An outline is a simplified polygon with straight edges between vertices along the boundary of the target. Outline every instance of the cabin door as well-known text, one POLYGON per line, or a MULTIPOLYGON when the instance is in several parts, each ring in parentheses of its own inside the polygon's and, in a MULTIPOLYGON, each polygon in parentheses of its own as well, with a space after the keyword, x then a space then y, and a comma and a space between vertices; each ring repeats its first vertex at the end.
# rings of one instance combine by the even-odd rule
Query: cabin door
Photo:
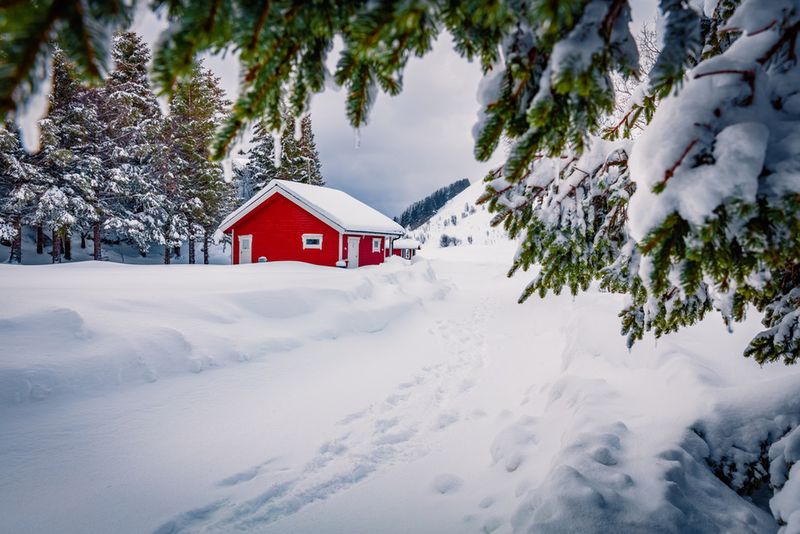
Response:
POLYGON ((239 235, 239 264, 247 264, 252 263, 252 235, 239 235))
POLYGON ((360 238, 356 237, 348 237, 347 268, 357 268, 359 265, 359 248, 360 238))

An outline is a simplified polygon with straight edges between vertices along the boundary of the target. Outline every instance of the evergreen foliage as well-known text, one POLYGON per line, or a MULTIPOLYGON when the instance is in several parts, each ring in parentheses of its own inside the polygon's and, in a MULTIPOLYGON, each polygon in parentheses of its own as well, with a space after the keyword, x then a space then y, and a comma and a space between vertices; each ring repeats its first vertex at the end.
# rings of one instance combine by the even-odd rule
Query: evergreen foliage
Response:
POLYGON ((38 191, 35 208, 31 218, 31 224, 52 229, 53 262, 61 261, 61 243, 75 230, 82 230, 98 221, 101 200, 98 195, 106 178, 103 144, 105 127, 100 115, 100 94, 97 88, 84 86, 78 76, 75 65, 68 61, 64 53, 58 49, 53 58, 53 88, 50 98, 50 110, 48 116, 41 121, 42 149, 36 157, 41 179, 36 185, 38 191))
POLYGON ((219 79, 209 70, 196 63, 189 78, 180 82, 170 101, 170 114, 166 121, 164 142, 167 149, 156 156, 166 184, 167 196, 162 206, 167 215, 163 229, 163 236, 167 260, 171 248, 179 245, 188 236, 189 263, 195 263, 195 243, 198 232, 203 236, 204 252, 207 248, 209 237, 214 232, 216 225, 226 213, 220 211, 229 204, 225 201, 233 187, 225 183, 221 164, 209 160, 208 147, 216 128, 230 104, 219 85, 219 79))
POLYGON ((148 77, 149 51, 137 34, 123 31, 113 39, 114 68, 104 84, 90 87, 80 77, 78 68, 60 48, 53 52, 53 84, 48 115, 41 121, 41 151, 33 156, 24 150, 17 127, 10 122, 0 129, 0 241, 12 246, 11 261, 21 261, 21 229, 27 224, 52 233, 53 261, 58 261, 69 258, 69 236, 76 233, 94 240, 94 259, 102 259, 101 242, 126 242, 145 255, 152 245, 162 245, 168 253, 187 239, 190 243, 190 261, 194 261, 194 238, 198 233, 202 236, 204 259, 207 263, 209 239, 219 221, 234 207, 234 185, 224 182, 221 164, 209 160, 208 146, 229 105, 214 74, 196 64, 191 77, 181 80, 170 101, 170 115, 163 117, 148 77))
MULTIPOLYGON (((615 70, 631 76, 636 70, 636 47, 628 29, 630 10, 627 0, 598 0, 591 2, 481 2, 414 1, 401 3, 319 0, 311 9, 300 3, 285 1, 258 3, 235 1, 163 2, 151 1, 152 8, 165 10, 170 24, 154 57, 154 71, 159 90, 172 93, 179 78, 190 74, 194 59, 200 53, 237 49, 243 72, 238 99, 214 141, 213 156, 223 157, 252 120, 262 120, 267 130, 280 133, 293 129, 283 116, 284 103, 288 103, 290 115, 299 116, 307 110, 310 94, 322 91, 330 78, 347 89, 346 112, 354 128, 365 125, 378 89, 395 96, 402 90, 403 73, 410 57, 426 54, 441 31, 446 30, 453 36, 457 51, 468 58, 478 58, 488 77, 484 89, 484 120, 477 130, 476 156, 487 160, 504 133, 515 142, 506 169, 518 177, 539 151, 557 153, 569 143, 581 147, 588 132, 597 128, 604 113, 614 105, 610 73, 615 70), (328 73, 326 62, 336 36, 344 42, 335 73, 328 73)), ((8 10, 8 29, 35 41, 46 30, 48 17, 63 20, 60 12, 35 11, 31 16, 42 24, 14 22, 8 10)), ((9 97, 22 82, 16 76, 2 75, 2 86, 9 97)), ((102 21, 107 27, 120 24, 124 12, 108 10, 102 21)), ((87 49, 67 48, 80 64, 91 63, 87 49)), ((681 11, 684 1, 662 2, 667 11, 681 11)), ((15 46, 0 47, 14 61, 18 55, 15 46)), ((21 65, 27 77, 36 79, 30 66, 21 65)), ((95 12, 85 14, 84 21, 90 21, 95 12)))
POLYGON ((23 148, 19 133, 13 123, 0 127, 0 241, 11 246, 10 262, 22 263, 21 231, 22 226, 31 214, 36 196, 35 185, 41 182, 38 167, 31 163, 31 157, 23 148))
POLYGON ((416 229, 426 222, 451 199, 467 188, 470 184, 469 180, 465 178, 456 181, 436 191, 423 199, 412 204, 395 220, 405 228, 412 230, 416 229))
POLYGON ((592 137, 587 151, 573 145, 559 157, 538 156, 520 179, 505 166, 487 177, 487 193, 482 197, 497 214, 493 222, 504 225, 510 235, 523 239, 511 273, 538 264, 542 267, 520 299, 568 287, 573 294, 586 289, 593 280, 599 280, 602 287, 631 295, 630 303, 621 313, 622 329, 631 344, 649 330, 658 336, 697 322, 714 310, 729 324, 743 320, 749 307, 764 311, 764 330, 753 339, 744 353, 761 363, 778 360, 794 364, 800 355, 800 317, 798 292, 800 247, 800 177, 792 163, 798 156, 784 133, 798 127, 797 109, 787 104, 798 89, 796 36, 800 27, 800 10, 795 3, 765 6, 752 0, 741 2, 720 2, 713 13, 703 14, 684 2, 661 2, 668 14, 664 49, 621 119, 604 133, 610 141, 592 137), (633 126, 643 117, 647 124, 640 136, 633 126))
POLYGON ((115 36, 113 49, 114 69, 102 89, 102 116, 107 128, 104 149, 107 159, 107 180, 99 196, 104 201, 98 212, 98 221, 93 231, 96 259, 100 259, 100 244, 106 231, 110 233, 109 240, 126 240, 143 252, 158 238, 160 212, 155 206, 160 198, 160 186, 154 178, 153 155, 161 152, 163 120, 161 110, 150 86, 148 74, 149 52, 142 39, 132 32, 124 32, 115 36))

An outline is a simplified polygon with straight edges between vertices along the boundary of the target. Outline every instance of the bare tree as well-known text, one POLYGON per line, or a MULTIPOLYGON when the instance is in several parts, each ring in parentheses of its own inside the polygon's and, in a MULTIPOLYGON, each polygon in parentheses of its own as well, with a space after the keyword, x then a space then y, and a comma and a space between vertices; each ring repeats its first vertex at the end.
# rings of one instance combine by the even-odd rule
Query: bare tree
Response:
MULTIPOLYGON (((632 100, 640 98, 646 88, 649 81, 649 75, 660 53, 658 34, 656 30, 656 21, 654 20, 648 23, 644 23, 635 38, 639 54, 639 72, 637 78, 632 77, 627 79, 616 73, 612 75, 612 81, 616 97, 615 110, 606 120, 606 126, 611 127, 621 121, 631 109, 632 100)), ((643 116, 639 116, 635 122, 630 126, 633 131, 641 131, 647 123, 643 116)))

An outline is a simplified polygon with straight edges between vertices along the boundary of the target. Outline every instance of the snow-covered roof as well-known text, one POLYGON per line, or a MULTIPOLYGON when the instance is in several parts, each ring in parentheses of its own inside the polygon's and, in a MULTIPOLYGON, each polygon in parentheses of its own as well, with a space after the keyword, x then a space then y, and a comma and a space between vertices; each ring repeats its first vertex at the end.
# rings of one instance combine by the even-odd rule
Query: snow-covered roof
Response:
POLYGON ((302 206, 336 228, 344 232, 401 235, 405 233, 403 227, 388 217, 344 192, 333 188, 323 187, 276 179, 272 181, 243 205, 226 217, 220 225, 220 230, 224 232, 274 194, 278 192, 302 206))
POLYGON ((393 241, 392 245, 394 249, 417 249, 421 247, 421 243, 415 239, 407 238, 401 238, 393 241))

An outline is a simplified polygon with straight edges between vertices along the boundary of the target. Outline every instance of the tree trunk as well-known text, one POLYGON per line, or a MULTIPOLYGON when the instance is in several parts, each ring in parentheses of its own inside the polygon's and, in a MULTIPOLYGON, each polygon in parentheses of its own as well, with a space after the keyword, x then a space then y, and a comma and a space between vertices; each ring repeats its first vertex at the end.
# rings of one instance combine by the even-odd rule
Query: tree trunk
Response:
POLYGON ((64 234, 63 239, 64 259, 68 261, 72 261, 71 248, 71 233, 68 229, 64 234))
POLYGON ((36 243, 36 254, 42 254, 44 250, 44 232, 41 226, 36 227, 37 232, 36 243))
POLYGON ((60 236, 55 229, 52 232, 52 263, 61 262, 61 241, 60 236))
POLYGON ((12 240, 11 251, 9 262, 10 263, 16 262, 20 264, 22 263, 22 239, 21 232, 22 228, 20 220, 17 218, 14 223, 15 230, 15 234, 12 240))
POLYGON ((100 221, 94 223, 93 228, 93 258, 97 261, 101 260, 101 232, 100 221))
POLYGON ((209 234, 206 228, 203 235, 203 249, 202 247, 203 255, 203 263, 207 265, 209 262, 209 245, 210 239, 209 234))
POLYGON ((179 245, 177 246, 175 246, 173 251, 176 258, 180 258, 181 254, 181 246, 179 245))
POLYGON ((188 239, 188 264, 195 264, 196 262, 195 239, 194 230, 191 230, 188 239))
POLYGON ((165 244, 164 247, 164 264, 170 264, 171 248, 170 246, 165 244))
POLYGON ((86 234, 85 232, 81 232, 80 236, 81 238, 81 243, 80 245, 81 249, 85 249, 86 247, 86 234))

